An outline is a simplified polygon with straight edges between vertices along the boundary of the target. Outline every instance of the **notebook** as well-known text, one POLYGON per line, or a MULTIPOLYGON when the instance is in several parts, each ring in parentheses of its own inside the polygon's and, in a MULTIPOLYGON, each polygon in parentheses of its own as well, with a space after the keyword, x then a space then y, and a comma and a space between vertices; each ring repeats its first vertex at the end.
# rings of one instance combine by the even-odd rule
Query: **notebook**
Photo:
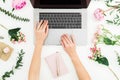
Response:
POLYGON ((47 63, 50 70, 54 78, 56 78, 64 75, 68 73, 68 70, 62 58, 62 57, 59 52, 57 52, 53 54, 46 57, 45 58, 46 63, 47 63))

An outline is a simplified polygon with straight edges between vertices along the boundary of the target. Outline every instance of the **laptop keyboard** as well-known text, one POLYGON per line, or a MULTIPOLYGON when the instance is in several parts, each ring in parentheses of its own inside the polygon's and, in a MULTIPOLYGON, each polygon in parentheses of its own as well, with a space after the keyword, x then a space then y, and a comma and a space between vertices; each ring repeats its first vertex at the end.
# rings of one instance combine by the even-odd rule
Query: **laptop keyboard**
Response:
POLYGON ((39 13, 39 20, 48 20, 49 21, 48 25, 49 23, 49 28, 62 29, 74 29, 81 28, 81 14, 79 13, 39 13))

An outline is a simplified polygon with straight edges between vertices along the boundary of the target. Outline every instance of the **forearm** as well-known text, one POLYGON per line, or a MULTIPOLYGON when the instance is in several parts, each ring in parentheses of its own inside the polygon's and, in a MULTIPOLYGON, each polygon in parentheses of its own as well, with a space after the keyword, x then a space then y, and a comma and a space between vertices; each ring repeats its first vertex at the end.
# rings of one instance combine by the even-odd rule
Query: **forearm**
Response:
POLYGON ((35 46, 35 47, 32 60, 30 67, 29 74, 29 79, 27 80, 39 80, 40 69, 41 61, 41 54, 42 46, 35 46))
POLYGON ((75 52, 76 55, 72 56, 71 55, 71 59, 76 70, 79 80, 91 80, 89 75, 85 68, 84 67, 79 59, 79 58, 75 52))

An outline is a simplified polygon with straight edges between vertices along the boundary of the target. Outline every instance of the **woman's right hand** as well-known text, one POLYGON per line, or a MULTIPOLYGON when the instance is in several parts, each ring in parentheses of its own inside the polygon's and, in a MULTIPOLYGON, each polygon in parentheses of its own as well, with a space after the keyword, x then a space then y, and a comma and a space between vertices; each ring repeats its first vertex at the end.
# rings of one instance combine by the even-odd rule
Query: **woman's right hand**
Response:
POLYGON ((61 37, 61 43, 64 49, 68 54, 71 58, 72 57, 76 55, 76 47, 75 40, 73 35, 69 36, 68 34, 63 34, 61 37))

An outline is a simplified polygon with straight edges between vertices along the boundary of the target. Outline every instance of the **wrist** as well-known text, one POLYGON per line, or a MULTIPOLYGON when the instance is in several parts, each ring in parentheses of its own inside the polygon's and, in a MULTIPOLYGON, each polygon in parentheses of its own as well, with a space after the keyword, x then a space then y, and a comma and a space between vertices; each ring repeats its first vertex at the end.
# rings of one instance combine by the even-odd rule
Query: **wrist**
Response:
POLYGON ((44 45, 41 44, 35 44, 35 48, 40 48, 44 45))
POLYGON ((34 50, 35 54, 40 54, 41 56, 42 45, 35 45, 34 50))
POLYGON ((69 53, 70 58, 73 58, 74 56, 78 56, 77 55, 76 51, 72 52, 69 53))
POLYGON ((36 42, 35 45, 35 47, 39 47, 43 46, 43 42, 36 42))
POLYGON ((79 60, 79 58, 77 54, 78 53, 73 53, 70 57, 72 61, 79 60))

